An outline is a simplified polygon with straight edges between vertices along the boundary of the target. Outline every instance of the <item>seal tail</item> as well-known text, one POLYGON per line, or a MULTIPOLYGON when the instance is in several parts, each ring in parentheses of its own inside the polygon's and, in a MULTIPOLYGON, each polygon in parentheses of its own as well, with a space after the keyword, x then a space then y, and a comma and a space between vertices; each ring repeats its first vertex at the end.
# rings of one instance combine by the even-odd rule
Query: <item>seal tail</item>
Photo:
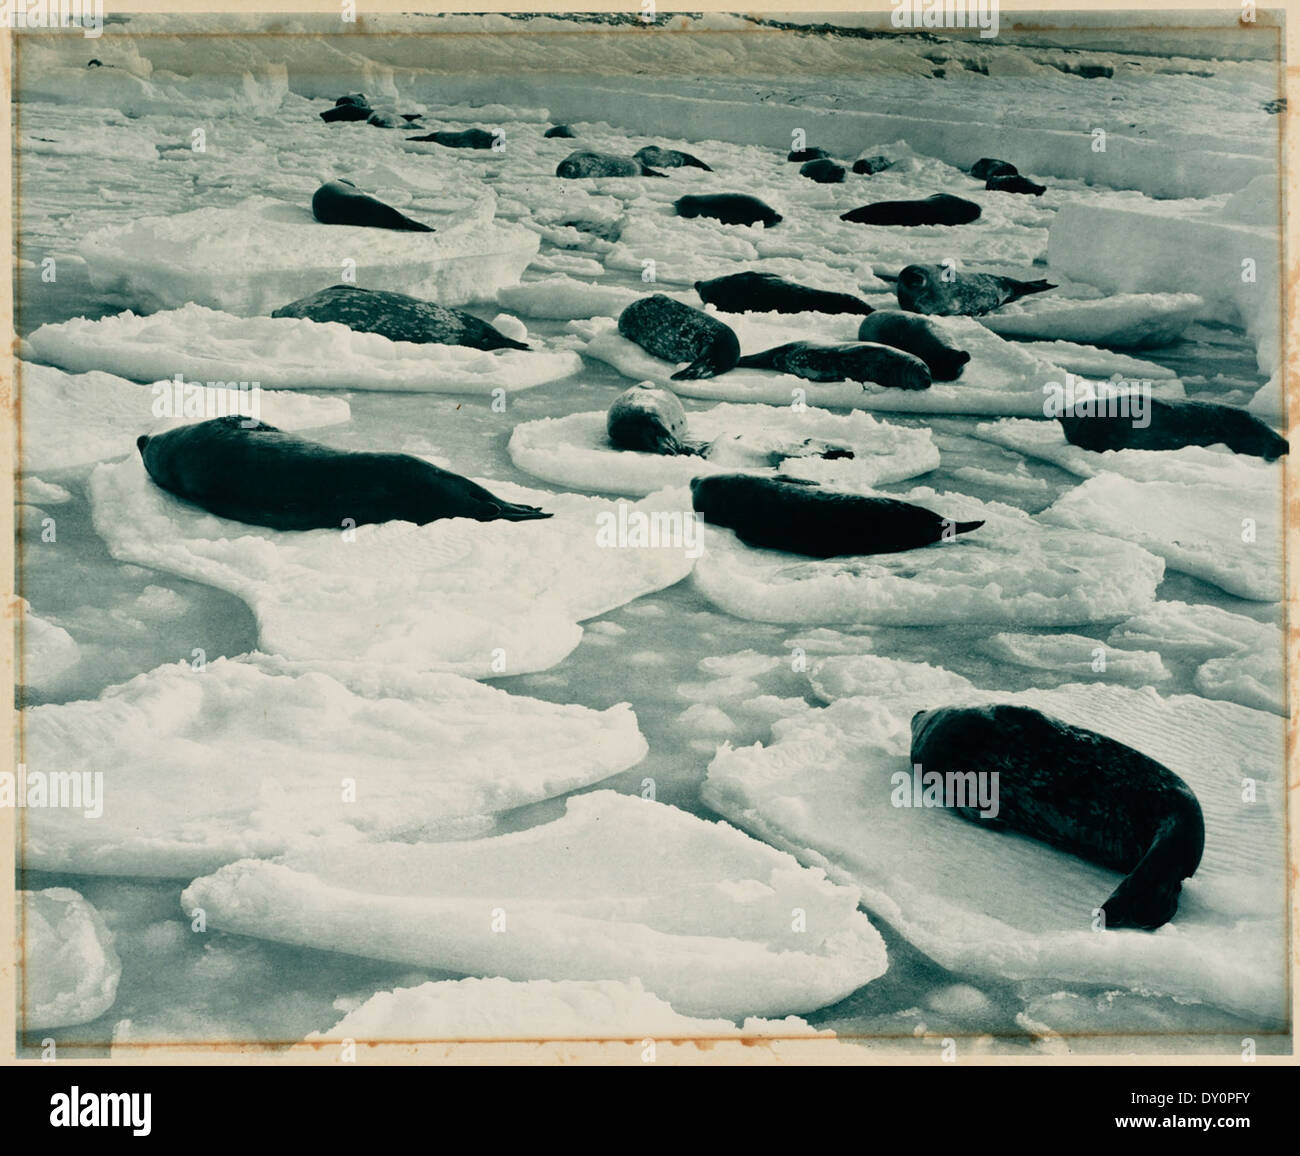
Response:
POLYGON ((488 521, 497 520, 504 520, 514 522, 549 518, 554 515, 543 511, 538 507, 498 501, 490 505, 489 516, 478 520, 488 521))
POLYGON ((968 533, 980 528, 986 523, 983 519, 978 521, 962 522, 955 523, 954 530, 954 534, 959 534, 968 533))
POLYGON ((667 179, 668 174, 657 171, 643 164, 641 176, 661 178, 667 179))
POLYGON ((420 222, 415 221, 405 216, 399 215, 398 222, 391 226, 395 231, 436 232, 433 228, 420 222))
POLYGON ((689 157, 684 161, 686 167, 696 167, 709 172, 715 171, 710 166, 697 158, 693 157, 689 157))
POLYGON ((764 351, 762 352, 748 355, 740 358, 736 363, 736 368, 771 368, 771 362, 769 356, 770 351, 764 351))
POLYGON ((528 351, 532 351, 532 346, 501 335, 499 341, 492 347, 495 349, 502 349, 528 351))
POLYGON ((1017 285, 1017 297, 1023 296, 1055 289, 1057 285, 1049 283, 1045 279, 1033 280, 1035 281, 1019 282, 1017 285))

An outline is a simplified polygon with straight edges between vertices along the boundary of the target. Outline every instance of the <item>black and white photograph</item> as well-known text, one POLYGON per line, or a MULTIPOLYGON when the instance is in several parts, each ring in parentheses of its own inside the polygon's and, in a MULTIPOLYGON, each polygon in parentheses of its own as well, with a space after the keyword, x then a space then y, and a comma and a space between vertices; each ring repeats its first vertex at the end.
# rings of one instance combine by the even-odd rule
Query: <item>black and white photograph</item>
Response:
MULTIPOLYGON (((0 816, 14 834, 11 1063, 173 1064, 234 1055, 265 1064, 802 1065, 1276 1061, 1293 1057, 1287 695, 1286 40, 1290 11, 1262 6, 1014 11, 991 0, 879 0, 873 9, 678 11, 640 0, 602 11, 417 12, 324 0, 306 10, 122 12, 99 0, 17 0, 0 6, 10 45, 14 714, 0 816)), ((1199 1101, 1131 1109, 1211 1131, 1234 1109, 1199 1101)), ((48 1114, 78 1124, 76 1087, 48 1114)))

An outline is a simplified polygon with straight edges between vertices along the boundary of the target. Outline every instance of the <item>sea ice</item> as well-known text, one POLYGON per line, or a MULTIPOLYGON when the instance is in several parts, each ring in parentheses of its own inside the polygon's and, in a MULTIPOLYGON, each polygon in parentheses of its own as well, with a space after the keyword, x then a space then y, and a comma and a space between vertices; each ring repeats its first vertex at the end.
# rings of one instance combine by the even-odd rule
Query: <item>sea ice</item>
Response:
POLYGON ((671 806, 607 791, 568 798, 564 817, 538 827, 477 842, 349 845, 330 840, 272 861, 243 860, 193 882, 180 897, 184 908, 203 907, 210 925, 238 933, 468 974, 520 980, 638 980, 682 1015, 701 1017, 781 1016, 826 1007, 885 972, 885 944, 858 907, 856 890, 831 884, 818 869, 802 868, 790 857, 724 824, 703 820, 671 806))
POLYGON ((929 430, 893 425, 862 412, 840 415, 809 407, 720 404, 710 409, 688 413, 688 438, 713 444, 709 457, 686 455, 672 456, 616 449, 608 442, 604 410, 517 424, 507 447, 516 466, 551 483, 582 490, 643 496, 670 485, 685 485, 694 477, 737 470, 772 471, 831 483, 838 480, 870 486, 921 475, 939 467, 939 456, 929 430), (855 456, 848 460, 799 455, 803 442, 807 441, 852 449, 855 456))
POLYGON ((257 381, 265 389, 338 389, 486 394, 498 388, 510 392, 571 376, 582 367, 578 354, 565 350, 480 350, 462 346, 393 341, 379 334, 355 331, 338 322, 320 323, 305 318, 239 317, 192 303, 142 317, 129 311, 94 321, 79 318, 39 328, 29 335, 23 350, 28 357, 75 373, 100 369, 144 383, 169 378, 179 372, 192 379, 257 381))
POLYGON ((65 629, 32 612, 26 600, 19 598, 23 619, 21 639, 22 651, 22 663, 15 671, 15 680, 20 685, 39 690, 47 689, 66 671, 79 661, 81 654, 80 646, 65 629))
POLYGON ((843 699, 774 724, 771 744, 718 752, 701 795, 706 803, 738 825, 828 871, 832 878, 861 886, 865 904, 940 965, 966 976, 1111 985, 1213 1004, 1271 1023, 1283 1015, 1285 962, 1283 720, 1233 704, 1098 684, 1014 693, 956 686, 938 670, 931 690, 919 690, 911 663, 908 687, 895 694, 882 676, 874 693, 843 699), (936 808, 894 806, 898 772, 909 778, 910 719, 919 709, 990 702, 1018 703, 1110 736, 1162 762, 1185 780, 1198 795, 1206 820, 1206 852, 1196 875, 1184 884, 1178 915, 1158 932, 1092 930, 1093 914, 1120 880, 1118 875, 1014 832, 995 832, 936 808))
POLYGON ((113 1005, 122 968, 109 931, 97 910, 76 891, 62 886, 38 891, 18 891, 18 926, 22 944, 18 985, 18 1029, 23 1032, 82 1024, 98 1018, 113 1005))
POLYGON ((1050 293, 1032 296, 1002 306, 978 319, 990 329, 1006 338, 1026 338, 1128 348, 1158 347, 1178 341, 1187 327, 1204 315, 1205 301, 1195 293, 1164 292, 1158 293, 1121 293, 1093 298, 1064 297, 1050 293))
POLYGON ((580 622, 681 580, 694 565, 683 543, 604 545, 601 529, 649 522, 652 514, 681 519, 690 508, 687 494, 671 490, 631 505, 575 495, 543 493, 493 479, 476 479, 505 500, 543 506, 554 518, 522 523, 443 519, 420 527, 403 521, 364 525, 351 529, 287 532, 225 520, 172 496, 152 483, 138 457, 97 468, 89 480, 94 522, 115 558, 182 575, 234 593, 249 604, 259 623, 260 650, 293 659, 387 665, 484 677, 544 670, 558 662, 581 641, 580 622))
POLYGON ((708 526, 693 579, 698 589, 726 612, 751 620, 811 624, 843 622, 928 626, 981 621, 1012 626, 1062 626, 1117 619, 1136 613, 1151 601, 1164 570, 1163 562, 1148 551, 1103 534, 1083 534, 1045 525, 1014 507, 923 487, 901 494, 880 495, 907 501, 955 520, 986 520, 982 528, 924 548, 897 553, 819 560, 745 546, 728 530, 708 526))
POLYGON ((341 843, 461 837, 489 830, 495 814, 592 784, 639 762, 648 748, 626 703, 601 711, 521 697, 451 674, 388 672, 373 678, 337 678, 258 655, 252 662, 219 658, 197 671, 187 661, 157 668, 88 700, 34 707, 24 713, 26 771, 83 775, 102 771, 103 814, 93 820, 67 808, 28 808, 22 854, 28 868, 79 873, 191 877, 244 857, 270 856, 328 835, 341 843))
POLYGON ((1171 678, 1158 652, 1114 648, 1097 639, 1074 634, 1035 634, 1004 632, 992 635, 981 643, 980 649, 992 659, 1032 669, 1040 669, 1077 676, 1082 680, 1112 681, 1141 686, 1171 678))

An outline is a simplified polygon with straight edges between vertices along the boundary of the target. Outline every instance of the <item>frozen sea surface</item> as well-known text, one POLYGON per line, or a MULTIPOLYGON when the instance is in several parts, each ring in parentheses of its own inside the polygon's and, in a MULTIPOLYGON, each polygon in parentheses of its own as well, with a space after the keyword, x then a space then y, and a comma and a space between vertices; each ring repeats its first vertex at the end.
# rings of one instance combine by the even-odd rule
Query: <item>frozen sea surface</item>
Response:
MULTIPOLYGON (((1154 56, 1141 68, 1110 54, 1111 78, 1073 76, 1050 49, 1018 55, 955 44, 920 51, 892 43, 796 40, 779 62, 752 60, 754 38, 730 18, 656 62, 640 40, 613 41, 589 90, 590 50, 562 26, 542 49, 519 41, 518 62, 547 68, 516 81, 457 79, 456 68, 499 69, 504 17, 462 17, 459 65, 439 40, 406 43, 377 27, 386 62, 304 36, 285 40, 282 63, 218 40, 203 70, 181 36, 102 41, 103 70, 43 45, 27 54, 20 80, 19 334, 31 341, 38 391, 23 411, 31 448, 19 508, 28 706, 104 713, 103 691, 177 662, 216 661, 256 650, 268 626, 242 598, 260 582, 254 549, 231 581, 172 559, 180 521, 128 552, 145 510, 92 499, 91 471, 125 479, 135 459, 131 385, 173 376, 246 378, 271 348, 264 384, 293 389, 280 420, 341 448, 402 450, 505 487, 639 496, 680 477, 603 475, 591 420, 626 386, 663 368, 608 339, 609 320, 646 289, 646 260, 660 290, 693 302, 693 280, 754 268, 889 303, 888 275, 913 259, 1042 278, 1060 206, 1075 201, 1095 224, 1153 214, 1152 198, 1187 198, 1209 241, 1246 222, 1251 204, 1228 201, 1271 164, 1270 70, 1248 63, 1192 65, 1154 56), (486 320, 519 318, 539 353, 457 355, 423 379, 412 352, 337 335, 315 341, 306 325, 240 324, 240 315, 292 300, 304 265, 257 254, 261 297, 250 296, 241 247, 219 230, 188 242, 218 262, 199 293, 175 272, 162 227, 137 222, 199 211, 220 223, 253 196, 302 209, 321 180, 348 174, 410 215, 442 212, 453 222, 491 217, 501 239, 491 277, 508 280, 517 254, 535 251, 518 286, 467 307, 486 320), (668 181, 557 181, 551 173, 575 142, 541 137, 553 119, 576 122, 584 145, 625 154, 652 142, 702 155, 717 171, 673 170, 668 181), (318 120, 335 95, 355 90, 442 127, 505 129, 504 153, 403 146, 403 133, 318 120), (856 204, 944 190, 981 202, 986 216, 968 231, 867 229, 837 220, 856 204), (827 187, 800 178, 783 154, 795 127, 844 156, 894 150, 896 170, 827 187), (787 216, 767 231, 673 218, 669 203, 683 192, 755 192, 787 216), (1042 200, 984 192, 946 141, 981 141, 1050 185, 1042 200), (1095 172, 1058 145, 1082 115, 1117 122, 1113 144, 1095 172), (89 369, 107 371, 122 403, 87 410, 68 383, 89 369), (672 94, 695 121, 668 116, 666 93, 618 74, 658 65, 678 75, 672 94), (822 51, 838 79, 807 80, 822 51), (1189 110, 1219 134, 1187 135, 1189 110), (940 129, 966 117, 969 135, 940 129)), ((968 598, 927 591, 930 609, 918 613, 904 574, 890 614, 844 614, 766 582, 763 557, 728 550, 691 580, 624 581, 629 596, 565 607, 533 672, 488 680, 580 746, 582 727, 618 730, 623 756, 537 781, 521 771, 504 797, 458 796, 452 812, 475 817, 473 835, 522 833, 560 822, 579 782, 636 795, 716 821, 700 790, 720 746, 781 750, 772 725, 815 733, 826 702, 872 686, 866 654, 912 665, 913 690, 935 686, 935 670, 999 695, 1038 694, 1084 679, 1096 644, 1111 650, 1112 685, 1236 703, 1234 721, 1282 714, 1280 614, 1264 549, 1239 566, 1210 539, 1232 520, 1229 484, 1248 481, 1262 509, 1275 470, 1184 452, 1175 477, 1129 465, 1091 480, 1108 501, 1087 503, 1075 458, 1019 430, 1045 367, 1098 377, 1146 372, 1166 394, 1247 405, 1270 377, 1268 333, 1195 285, 1092 286, 1083 275, 992 324, 980 340, 986 372, 979 402, 873 415, 894 431, 870 484, 885 493, 930 492, 1002 511, 989 553, 1009 552, 1021 515, 1055 606, 1015 593, 1013 561, 967 570, 968 598), (1119 524, 1130 485, 1159 487, 1145 524, 1119 524), (1212 514, 1190 546, 1165 514, 1206 502, 1212 514), (1072 541, 1083 565, 1072 586, 1065 569, 1072 541)), ((435 1026, 482 1023, 465 990, 444 957, 330 951, 313 926, 289 943, 253 924, 196 935, 178 897, 195 875, 224 863, 233 844, 206 861, 111 875, 25 869, 20 886, 65 904, 90 963, 69 981, 55 1020, 113 1004, 88 1022, 41 1031, 88 1055, 147 1041, 246 1039, 288 1044, 407 999, 435 1026)), ((1237 1052, 1243 1032, 1274 1050, 1281 1026, 1264 999, 1218 999, 1191 966, 1175 996, 1105 969, 997 968, 966 941, 947 943, 924 899, 900 914, 884 886, 862 908, 888 948, 888 971, 846 995, 838 963, 821 1007, 797 1006, 803 1021, 868 1046, 923 1051, 954 1034, 973 1052, 1118 1048, 1237 1052)), ((672 1027, 651 983, 592 994, 601 977, 557 972, 557 954, 538 989, 519 971, 520 1022, 562 1022, 585 1007, 608 1008, 618 1029, 636 1007, 672 1027)), ((757 372, 700 384, 683 405, 704 430, 715 402, 782 404, 791 383, 757 372)), ((779 1018, 797 1008, 775 983, 761 1009, 715 993, 692 1004, 687 972, 669 1003, 680 1015, 779 1018)), ((736 318, 741 336, 848 340, 847 318, 736 318)), ((352 609, 366 594, 353 573, 333 608, 341 634, 381 646, 352 609)), ((400 247, 376 245, 359 284, 415 276, 400 247)), ((807 399, 846 424, 866 393, 825 388, 807 399)), ((338 663, 321 620, 302 654, 338 663)), ((456 248, 444 284, 473 301, 456 248)), ((411 704, 367 708, 375 734, 411 704)), ((804 865, 819 866, 815 839, 787 840, 804 865)), ((209 744, 220 719, 193 725, 185 737, 209 744)), ((287 208, 267 236, 297 236, 287 208)), ((292 720, 281 706, 253 734, 292 720)), ((375 606, 383 606, 384 578, 370 575, 375 606)), ((118 741, 130 747, 131 718, 119 718, 118 741)), ((1077 242, 1063 257, 1084 269, 1077 242)))

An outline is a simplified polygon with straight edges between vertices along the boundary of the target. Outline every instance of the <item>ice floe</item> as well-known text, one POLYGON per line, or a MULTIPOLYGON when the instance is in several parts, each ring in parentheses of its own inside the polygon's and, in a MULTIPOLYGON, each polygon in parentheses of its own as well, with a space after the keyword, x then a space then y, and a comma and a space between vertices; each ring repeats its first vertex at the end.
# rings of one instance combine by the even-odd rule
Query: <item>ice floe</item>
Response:
POLYGON ((1188 327, 1205 313, 1205 301, 1195 293, 1119 293, 1091 298, 1058 296, 1050 293, 1013 302, 979 318, 980 322, 1000 336, 1129 348, 1158 347, 1177 341, 1188 327))
POLYGON ((770 745, 722 750, 711 763, 702 798, 723 816, 841 880, 861 887, 865 904, 941 965, 964 975, 1109 985, 1213 1004, 1273 1023, 1284 1005, 1283 720, 1233 704, 1097 684, 1013 693, 963 687, 936 670, 932 689, 917 689, 923 673, 909 663, 908 685, 895 690, 886 660, 877 660, 875 676, 848 688, 856 695, 775 723, 770 745), (1185 882, 1178 915, 1158 932, 1092 930, 1093 911, 1112 891, 1120 876, 1015 833, 994 833, 942 810, 893 806, 891 775, 909 770, 910 719, 919 709, 990 702, 1014 702, 1108 735, 1162 762, 1186 781, 1199 798, 1206 820, 1206 852, 1196 875, 1185 882))
POLYGON ((25 355, 75 373, 102 369, 137 381, 150 382, 182 374, 193 379, 258 381, 264 389, 341 389, 484 394, 499 388, 511 392, 571 376, 581 368, 580 356, 569 350, 487 351, 461 346, 395 341, 376 333, 359 332, 337 322, 320 323, 304 318, 241 317, 193 303, 141 317, 129 311, 93 321, 80 318, 41 327, 26 338, 25 355))
MULTIPOLYGON (((226 413, 247 413, 252 400, 222 387, 239 385, 222 379, 213 389, 198 381, 185 381, 181 404, 195 408, 192 417, 176 412, 176 382, 164 380, 147 387, 101 371, 73 374, 48 366, 18 363, 18 379, 23 399, 21 415, 21 468, 26 472, 63 471, 134 453, 138 435, 226 413)), ((345 399, 272 391, 259 391, 260 419, 289 431, 340 424, 350 419, 350 407, 345 399)))
POLYGON ((603 546, 602 527, 648 523, 653 512, 680 519, 691 506, 684 491, 667 491, 635 504, 618 504, 578 495, 544 493, 492 479, 476 479, 505 500, 543 506, 554 518, 522 523, 444 519, 421 526, 396 521, 351 529, 286 532, 225 520, 171 496, 152 483, 137 455, 124 461, 98 467, 89 481, 95 527, 116 558, 185 576, 232 592, 249 604, 258 621, 260 649, 292 659, 380 664, 485 677, 543 670, 561 661, 581 640, 580 622, 681 580, 694 565, 686 544, 603 546))
POLYGON ((96 909, 76 891, 62 886, 38 891, 17 892, 22 967, 19 974, 17 1025, 20 1032, 84 1024, 98 1018, 114 1004, 122 967, 113 943, 113 937, 96 909))
POLYGON ((708 457, 672 456, 616 449, 608 441, 604 410, 516 424, 507 449, 516 466, 549 482, 588 491, 623 493, 640 496, 671 485, 684 485, 694 477, 737 470, 774 471, 829 483, 838 480, 870 486, 920 475, 938 467, 940 459, 929 430, 893 425, 862 412, 840 415, 810 407, 723 404, 688 414, 688 438, 713 445, 708 457), (830 459, 800 454, 801 444, 807 441, 852 449, 853 459, 830 459))
POLYGON ((700 819, 664 804, 603 791, 570 798, 560 820, 478 842, 344 845, 331 841, 269 861, 243 860, 193 882, 181 896, 184 908, 203 907, 210 926, 248 935, 475 975, 521 980, 638 980, 682 1015, 701 1017, 781 1016, 825 1007, 885 972, 885 944, 857 905, 857 894, 729 826, 700 819))
POLYGON ((603 711, 516 696, 452 674, 388 672, 376 677, 333 677, 259 655, 254 663, 220 658, 195 671, 188 661, 158 668, 89 700, 31 708, 24 716, 27 773, 102 774, 103 814, 91 821, 79 809, 28 808, 23 851, 27 867, 80 873, 191 877, 240 858, 270 856, 326 835, 342 842, 463 837, 488 830, 496 813, 592 784, 639 762, 648 748, 626 703, 603 711))
POLYGON ((846 622, 929 626, 968 622, 985 622, 1013 626, 1060 626, 1118 619, 1136 613, 1151 601, 1165 568, 1162 560, 1147 551, 1103 534, 1061 530, 1007 505, 921 487, 904 493, 883 495, 907 501, 955 520, 986 520, 980 529, 928 547, 891 554, 815 560, 744 546, 730 531, 708 526, 693 580, 699 590, 731 615, 762 621, 815 624, 846 622))

